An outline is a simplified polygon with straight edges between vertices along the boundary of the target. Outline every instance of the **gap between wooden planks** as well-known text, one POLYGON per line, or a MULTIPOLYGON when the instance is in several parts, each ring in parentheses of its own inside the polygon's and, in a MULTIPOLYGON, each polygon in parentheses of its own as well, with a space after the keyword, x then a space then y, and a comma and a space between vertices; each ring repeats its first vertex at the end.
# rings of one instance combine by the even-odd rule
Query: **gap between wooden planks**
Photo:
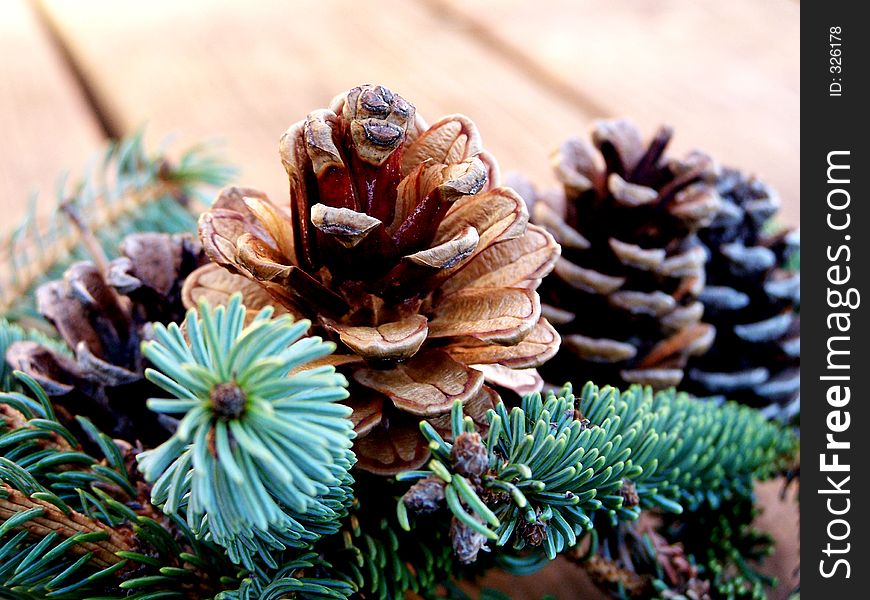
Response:
POLYGON ((800 80, 799 65, 799 4, 790 0, 716 0, 598 1, 557 0, 528 2, 524 0, 427 0, 434 10, 449 16, 456 24, 489 45, 516 59, 526 71, 537 72, 539 81, 579 107, 595 107, 612 116, 631 116, 650 132, 662 121, 676 126, 675 149, 704 148, 722 162, 755 174, 770 182, 783 197, 782 222, 794 225, 799 223, 799 105, 800 80))
POLYGON ((280 199, 286 195, 285 177, 277 155, 277 141, 285 129, 313 109, 325 106, 336 93, 365 82, 383 83, 409 100, 429 122, 456 111, 469 115, 480 127, 486 147, 498 157, 503 170, 521 169, 540 181, 550 177, 549 153, 568 132, 586 130, 592 116, 534 82, 493 51, 479 44, 450 22, 435 17, 426 6, 397 0, 382 0, 374 11, 370 3, 329 0, 318 2, 231 2, 159 0, 147 3, 120 3, 114 0, 85 0, 74 3, 50 0, 39 3, 77 60, 104 106, 109 110, 108 120, 127 132, 145 121, 152 136, 178 131, 185 139, 224 138, 229 159, 244 169, 239 182, 259 188, 280 199))
POLYGON ((532 3, 513 0, 429 0, 422 4, 384 0, 374 12, 366 2, 260 2, 254 3, 157 1, 147 4, 89 0, 74 3, 40 0, 48 16, 79 61, 118 129, 129 130, 147 120, 159 134, 177 130, 190 137, 225 137, 230 157, 245 167, 245 182, 283 194, 282 173, 274 168, 274 141, 284 128, 343 89, 362 82, 384 82, 413 102, 430 121, 447 112, 465 112, 480 125, 486 144, 506 169, 522 169, 538 181, 551 183, 548 154, 566 135, 586 132, 593 117, 629 115, 651 132, 661 120, 676 125, 675 150, 704 147, 724 162, 753 172, 771 182, 783 195, 783 221, 799 222, 799 138, 798 5, 785 0, 720 2, 667 0, 640 4, 628 0, 532 3))
MULTIPOLYGON (((47 201, 53 196, 59 175, 65 171, 75 171, 103 144, 103 136, 98 122, 58 50, 39 23, 32 9, 25 0, 3 0, 0 4, 0 134, 3 142, 0 150, 0 237, 24 217, 30 194, 40 191, 47 201)), ((45 201, 40 207, 47 211, 54 203, 45 201)))

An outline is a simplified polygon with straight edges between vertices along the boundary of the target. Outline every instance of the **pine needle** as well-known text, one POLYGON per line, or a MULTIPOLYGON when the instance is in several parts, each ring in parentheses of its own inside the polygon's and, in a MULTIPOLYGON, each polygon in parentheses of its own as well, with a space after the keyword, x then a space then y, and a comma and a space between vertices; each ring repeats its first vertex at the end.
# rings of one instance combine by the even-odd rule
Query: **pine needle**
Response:
POLYGON ((196 146, 182 153, 177 160, 171 161, 163 154, 150 154, 144 147, 142 131, 113 144, 89 164, 80 180, 71 185, 60 182, 52 211, 45 211, 35 197, 30 202, 26 216, 18 226, 0 239, 0 314, 13 321, 39 323, 40 319, 33 305, 33 290, 42 282, 57 277, 72 262, 85 259, 96 260, 117 257, 117 248, 124 235, 140 231, 175 233, 195 230, 197 209, 210 202, 209 188, 222 185, 232 177, 234 170, 212 154, 212 150, 205 146, 196 146))

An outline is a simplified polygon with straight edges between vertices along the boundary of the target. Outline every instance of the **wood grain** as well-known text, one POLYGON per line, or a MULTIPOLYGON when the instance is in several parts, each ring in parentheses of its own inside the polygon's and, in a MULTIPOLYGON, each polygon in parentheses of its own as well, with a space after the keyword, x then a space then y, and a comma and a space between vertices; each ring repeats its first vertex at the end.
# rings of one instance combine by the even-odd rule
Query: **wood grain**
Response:
POLYGON ((764 562, 764 571, 777 577, 780 586, 769 592, 769 599, 774 600, 786 600, 792 596, 792 592, 800 585, 800 507, 798 499, 799 482, 794 483, 786 488, 783 478, 757 483, 755 488, 758 506, 763 510, 756 519, 755 526, 773 536, 775 543, 775 553, 764 562))
POLYGON ((151 133, 177 132, 190 139, 225 138, 230 160, 243 167, 242 182, 265 190, 274 197, 284 198, 286 185, 277 155, 277 140, 285 128, 315 108, 325 106, 336 93, 364 82, 381 82, 407 98, 429 122, 454 111, 468 114, 480 126, 485 146, 497 156, 503 170, 521 168, 537 178, 550 175, 548 154, 567 132, 586 128, 590 116, 555 94, 536 85, 495 52, 480 45, 421 5, 400 0, 382 0, 374 12, 369 3, 331 0, 319 2, 280 2, 275 0, 254 3, 160 0, 149 3, 85 0, 74 3, 46 0, 41 4, 81 64, 102 103, 109 108, 109 120, 125 132, 147 120, 151 133))
POLYGON ((539 81, 586 110, 613 116, 630 116, 650 132, 663 121, 676 127, 675 149, 704 148, 724 163, 752 172, 772 183, 783 198, 782 221, 799 224, 799 91, 799 4, 789 0, 698 0, 690 2, 682 0, 582 2, 575 0, 528 1, 520 0, 430 0, 431 4, 486 45, 503 51, 529 72, 536 73, 539 81))
POLYGON ((102 135, 98 124, 77 87, 76 82, 25 0, 4 0, 0 5, 0 131, 3 139, 0 149, 0 222, 4 230, 18 221, 24 214, 29 194, 38 191, 53 195, 58 175, 63 171, 76 169, 100 147, 102 135))

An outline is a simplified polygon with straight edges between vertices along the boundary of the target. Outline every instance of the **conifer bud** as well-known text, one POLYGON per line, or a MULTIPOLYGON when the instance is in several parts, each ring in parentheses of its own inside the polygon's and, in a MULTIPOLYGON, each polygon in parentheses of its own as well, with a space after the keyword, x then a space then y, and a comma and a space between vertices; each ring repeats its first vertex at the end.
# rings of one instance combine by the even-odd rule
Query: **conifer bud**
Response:
POLYGON ((470 477, 478 477, 484 474, 489 468, 489 460, 486 448, 481 441, 481 436, 477 433, 461 433, 456 439, 451 452, 451 458, 456 472, 462 475, 470 477))
POLYGON ((453 517, 451 522, 450 535, 454 551, 458 559, 461 564, 471 564, 476 561, 479 553, 482 550, 486 551, 486 537, 476 531, 455 517, 453 517))

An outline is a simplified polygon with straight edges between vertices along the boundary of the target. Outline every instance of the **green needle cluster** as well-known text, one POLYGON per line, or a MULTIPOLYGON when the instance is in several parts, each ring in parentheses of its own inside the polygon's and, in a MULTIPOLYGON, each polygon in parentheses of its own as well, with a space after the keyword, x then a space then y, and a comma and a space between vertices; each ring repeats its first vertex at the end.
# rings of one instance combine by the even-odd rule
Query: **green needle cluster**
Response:
POLYGON ((182 416, 174 435, 161 446, 138 455, 139 466, 148 481, 153 481, 152 502, 169 514, 183 513, 193 532, 226 548, 231 559, 253 568, 257 554, 271 567, 277 568, 275 552, 308 546, 318 537, 335 531, 350 499, 350 468, 353 464, 351 410, 339 402, 347 397, 346 380, 330 366, 305 367, 309 363, 330 354, 335 346, 316 337, 303 337, 310 325, 309 321, 295 321, 288 315, 271 318, 272 308, 263 309, 246 325, 246 311, 238 294, 224 307, 211 308, 204 304, 188 312, 183 327, 155 325, 153 341, 143 343, 143 354, 156 368, 146 370, 146 377, 174 397, 149 400, 149 407, 156 412, 182 416))
POLYGON ((16 372, 21 387, 28 392, 0 392, 0 540, 0 590, 16 599, 49 598, 74 600, 86 597, 147 599, 161 597, 203 597, 210 590, 238 585, 233 567, 211 543, 197 541, 183 520, 155 514, 144 507, 126 468, 126 452, 84 418, 75 419, 80 431, 76 434, 60 422, 47 395, 31 377, 16 372))
MULTIPOLYGON (((516 551, 539 545, 549 558, 576 544, 579 537, 593 528, 593 519, 601 516, 615 522, 635 519, 643 508, 656 508, 675 513, 695 509, 704 501, 714 504, 751 489, 752 479, 772 475, 795 449, 797 441, 789 431, 765 420, 758 412, 732 403, 718 406, 670 391, 655 394, 636 385, 623 392, 611 387, 600 388, 588 383, 576 399, 568 385, 559 393, 531 394, 509 412, 503 402, 488 414, 489 430, 481 440, 488 464, 476 474, 469 474, 451 444, 424 422, 420 427, 430 444, 432 458, 426 470, 404 473, 399 478, 424 483, 439 482, 445 503, 455 518, 497 546, 511 545, 516 551)), ((457 441, 476 430, 471 418, 463 418, 461 405, 455 405, 452 415, 452 438, 457 441)), ((419 489, 412 488, 398 503, 398 516, 404 527, 411 528, 407 506, 419 506, 419 489)))

